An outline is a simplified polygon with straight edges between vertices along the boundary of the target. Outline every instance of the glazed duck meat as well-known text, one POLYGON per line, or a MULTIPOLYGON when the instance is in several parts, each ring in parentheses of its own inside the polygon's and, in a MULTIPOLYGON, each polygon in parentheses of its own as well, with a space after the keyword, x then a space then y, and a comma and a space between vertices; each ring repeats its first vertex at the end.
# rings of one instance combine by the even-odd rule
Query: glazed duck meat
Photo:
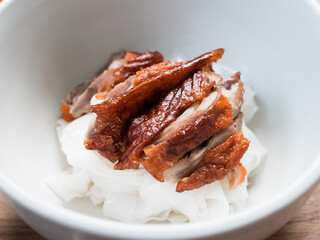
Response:
POLYGON ((134 86, 126 92, 122 94, 109 99, 102 103, 88 107, 91 111, 97 114, 97 117, 94 130, 90 132, 88 139, 85 142, 85 147, 90 150, 98 150, 100 154, 106 157, 110 160, 114 162, 118 160, 121 154, 121 150, 126 136, 126 131, 131 120, 141 115, 152 106, 161 100, 166 94, 185 80, 190 75, 202 68, 221 58, 223 54, 224 49, 219 49, 204 54, 191 60, 180 64, 174 63, 160 64, 145 69, 142 74, 138 75, 134 81, 134 86))
POLYGON ((71 110, 79 99, 84 102, 79 105, 86 106, 91 112, 96 113, 96 119, 94 123, 88 130, 84 146, 89 150, 95 150, 104 157, 114 163, 114 170, 136 169, 144 168, 158 181, 169 181, 177 183, 176 192, 189 191, 222 179, 228 179, 230 189, 235 188, 245 180, 246 172, 240 161, 248 148, 250 141, 242 135, 242 121, 243 115, 241 111, 244 91, 239 72, 225 79, 212 70, 212 63, 220 59, 224 53, 224 49, 218 49, 204 54, 185 62, 163 62, 163 56, 158 52, 151 52, 147 51, 141 54, 127 51, 123 57, 113 60, 106 71, 89 83, 85 83, 82 88, 71 96, 68 103, 62 106, 70 106, 71 120, 83 113, 74 114, 71 110), (88 105, 92 95, 102 102, 95 105, 88 105))
POLYGON ((147 114, 141 116, 133 120, 128 131, 128 137, 125 151, 116 165, 116 169, 125 169, 132 168, 136 169, 139 167, 140 159, 142 155, 144 147, 151 143, 152 140, 161 132, 190 106, 197 101, 201 100, 209 94, 215 85, 214 79, 210 78, 203 72, 196 72, 181 84, 182 85, 174 89, 163 98, 160 103, 147 114))

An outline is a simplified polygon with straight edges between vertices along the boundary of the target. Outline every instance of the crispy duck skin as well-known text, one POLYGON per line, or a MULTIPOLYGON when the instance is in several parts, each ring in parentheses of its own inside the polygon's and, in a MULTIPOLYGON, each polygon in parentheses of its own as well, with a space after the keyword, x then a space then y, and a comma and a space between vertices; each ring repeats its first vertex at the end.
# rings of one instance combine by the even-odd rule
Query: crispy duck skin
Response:
POLYGON ((161 74, 164 74, 170 70, 174 69, 177 67, 182 65, 184 63, 180 62, 162 62, 164 63, 160 63, 141 70, 137 72, 136 77, 134 80, 133 85, 134 86, 136 86, 144 82, 149 79, 156 77, 161 74))
POLYGON ((115 169, 121 170, 126 169, 137 169, 139 166, 139 160, 143 152, 143 148, 147 145, 166 127, 172 122, 192 104, 196 101, 201 100, 207 96, 213 88, 215 81, 209 79, 208 75, 204 72, 199 71, 184 81, 182 85, 174 89, 156 106, 148 113, 134 120, 130 126, 128 133, 128 137, 126 149, 122 155, 118 163, 116 164, 115 169))
POLYGON ((237 187, 246 180, 245 179, 245 178, 247 174, 246 168, 239 162, 231 171, 230 170, 226 176, 226 177, 228 180, 229 186, 229 190, 231 191, 235 189, 237 187))
POLYGON ((115 97, 97 105, 89 106, 89 110, 96 113, 97 117, 94 130, 85 141, 85 147, 90 150, 96 150, 103 151, 105 156, 110 160, 114 162, 119 159, 121 153, 120 149, 124 139, 125 131, 127 128, 130 121, 134 118, 140 115, 151 106, 155 104, 170 91, 181 83, 190 75, 204 67, 221 58, 224 52, 224 49, 217 49, 190 60, 172 68, 168 67, 168 71, 161 69, 160 73, 155 73, 150 77, 139 81, 140 84, 121 95, 115 97))
POLYGON ((239 164, 240 160, 244 154, 247 150, 249 146, 250 141, 243 136, 242 132, 240 132, 235 134, 230 137, 223 143, 217 147, 210 150, 205 156, 199 164, 194 172, 188 177, 184 178, 178 182, 177 186, 176 191, 179 192, 187 191, 199 188, 207 184, 209 184, 217 180, 221 180, 239 164))
POLYGON ((229 126, 233 122, 231 106, 223 95, 219 94, 216 94, 215 100, 207 108, 203 109, 205 103, 198 105, 200 106, 196 109, 189 108, 192 113, 191 117, 187 114, 185 120, 182 116, 182 121, 175 121, 173 129, 167 132, 163 131, 164 137, 156 141, 152 144, 144 148, 144 151, 146 155, 141 162, 147 171, 156 179, 162 182, 164 181, 163 172, 170 167, 187 153, 200 145, 205 141, 223 129, 229 126))

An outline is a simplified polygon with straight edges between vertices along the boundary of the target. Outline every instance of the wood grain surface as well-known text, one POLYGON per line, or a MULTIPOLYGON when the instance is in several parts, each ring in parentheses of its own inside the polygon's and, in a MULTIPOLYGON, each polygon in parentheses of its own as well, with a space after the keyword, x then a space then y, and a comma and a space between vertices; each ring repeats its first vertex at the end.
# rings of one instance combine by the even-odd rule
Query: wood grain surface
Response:
MULTIPOLYGON (((320 184, 314 192, 310 198, 295 217, 287 224, 280 230, 267 240, 320 240, 320 184)), ((2 195, 0 195, 0 240, 40 240, 44 239, 21 220, 19 217, 5 201, 2 195)))

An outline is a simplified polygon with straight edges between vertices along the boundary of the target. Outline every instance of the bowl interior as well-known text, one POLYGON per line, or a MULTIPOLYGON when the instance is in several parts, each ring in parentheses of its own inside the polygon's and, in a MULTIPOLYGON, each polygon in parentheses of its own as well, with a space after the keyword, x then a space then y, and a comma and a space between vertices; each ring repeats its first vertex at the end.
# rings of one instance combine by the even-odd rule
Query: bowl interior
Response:
POLYGON ((258 1, 250 0, 240 1, 223 0, 215 1, 145 1, 141 0, 103 1, 68 0, 58 4, 54 1, 31 0, 12 3, 1 12, 0 29, 0 74, 1 86, 0 103, 2 111, 0 129, 1 134, 0 169, 11 180, 26 191, 35 196, 53 204, 57 204, 99 216, 99 211, 87 203, 79 201, 69 205, 63 204, 48 188, 47 181, 68 167, 61 152, 55 130, 60 100, 77 84, 93 76, 107 60, 111 53, 122 48, 138 51, 151 50, 159 50, 168 58, 173 55, 182 55, 188 58, 219 47, 223 47, 227 50, 220 63, 243 72, 246 76, 246 84, 250 85, 257 94, 257 100, 260 110, 250 124, 261 141, 268 148, 268 155, 262 170, 255 178, 250 187, 248 209, 261 204, 280 193, 304 173, 315 161, 319 154, 320 132, 318 121, 320 117, 318 90, 320 86, 318 75, 320 56, 320 36, 319 25, 320 17, 312 5, 303 1, 292 3, 292 1, 258 1))

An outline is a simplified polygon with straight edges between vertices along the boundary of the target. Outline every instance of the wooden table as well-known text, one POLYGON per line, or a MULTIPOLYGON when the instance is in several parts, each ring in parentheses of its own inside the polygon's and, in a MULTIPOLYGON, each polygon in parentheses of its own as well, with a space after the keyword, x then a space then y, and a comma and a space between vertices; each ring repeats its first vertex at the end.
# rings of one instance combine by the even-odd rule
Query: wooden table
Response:
MULTIPOLYGON (((317 188, 314 192, 310 198, 295 217, 279 231, 267 240, 320 240, 320 184, 317 188)), ((35 232, 23 222, 5 201, 0 194, 0 240, 39 240, 45 239, 35 232)))

